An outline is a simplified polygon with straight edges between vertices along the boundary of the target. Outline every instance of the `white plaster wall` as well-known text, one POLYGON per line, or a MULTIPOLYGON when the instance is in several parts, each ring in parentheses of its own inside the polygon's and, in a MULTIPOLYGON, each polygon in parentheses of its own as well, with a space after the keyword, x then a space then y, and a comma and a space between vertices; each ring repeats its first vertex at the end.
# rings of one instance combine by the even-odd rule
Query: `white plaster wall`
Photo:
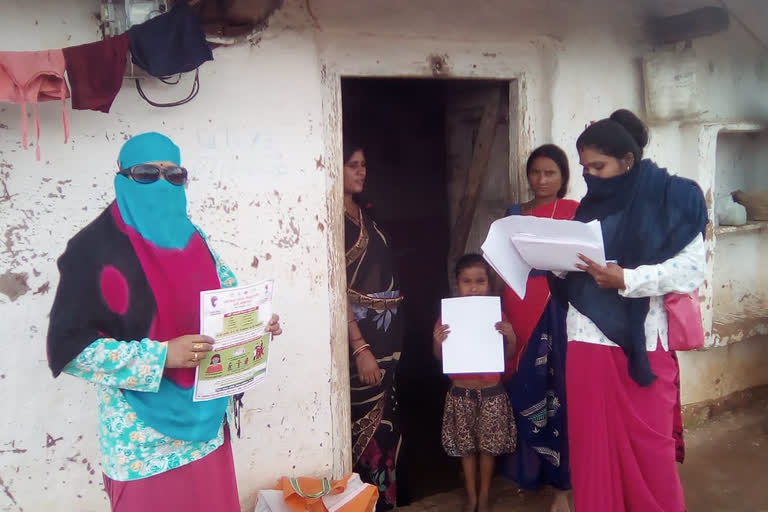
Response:
MULTIPOLYGON (((191 217, 208 232, 215 247, 244 282, 271 277, 278 279, 277 310, 281 313, 285 335, 275 341, 268 380, 246 396, 242 438, 233 444, 243 507, 251 510, 257 489, 273 485, 276 477, 283 474, 330 475, 337 453, 343 453, 345 442, 333 436, 345 430, 334 426, 334 418, 346 416, 338 407, 331 407, 332 397, 327 211, 328 169, 316 164, 324 152, 319 64, 312 36, 284 28, 291 20, 279 19, 258 45, 215 50, 215 61, 201 67, 201 93, 191 104, 171 109, 154 109, 141 100, 130 82, 126 82, 109 115, 92 112, 70 111, 71 140, 64 145, 58 104, 41 105, 42 162, 35 162, 34 149, 22 151, 18 105, 0 105, 0 176, 9 196, 0 199, 0 272, 24 273, 30 290, 13 301, 0 294, 1 337, 0 386, 5 411, 0 417, 0 510, 106 510, 98 462, 95 395, 91 386, 67 375, 52 380, 45 358, 47 319, 58 277, 55 261, 68 239, 95 217, 113 197, 112 180, 117 153, 126 136, 149 130, 159 130, 174 138, 193 177, 188 190, 191 217)), ((71 0, 55 3, 20 0, 3 2, 0 23, 3 50, 36 50, 97 40, 98 36, 93 4, 71 0)), ((154 84, 147 92, 153 97, 178 97, 186 92, 181 86, 166 93, 154 84)))
MULTIPOLYGON (((526 0, 514 3, 494 0, 479 5, 469 2, 428 0, 415 4, 406 0, 373 1, 351 4, 342 0, 314 0, 311 4, 315 22, 323 31, 320 36, 321 57, 330 76, 402 76, 432 78, 428 57, 436 54, 446 59, 445 78, 519 78, 522 84, 521 107, 519 132, 511 135, 520 137, 518 164, 509 170, 513 176, 520 170, 529 150, 542 143, 555 142, 568 152, 572 177, 569 197, 579 199, 585 191, 574 143, 587 122, 605 117, 618 108, 628 108, 643 116, 644 112, 641 57, 652 49, 641 32, 647 14, 673 15, 702 5, 699 1, 605 2, 590 0, 575 2, 526 0)), ((697 95, 705 111, 699 123, 729 120, 768 121, 768 66, 764 50, 734 21, 727 32, 693 41, 699 68, 697 95)), ((754 386, 768 384, 768 373, 761 370, 768 362, 768 345, 762 339, 680 355, 684 404, 714 399, 754 386)), ((695 124, 661 123, 650 126, 650 142, 645 154, 673 172, 708 184, 697 140, 691 141, 690 132, 698 130, 695 124)), ((736 258, 751 254, 755 247, 745 244, 736 258)), ((756 11, 752 25, 760 25, 760 13, 756 11)))
MULTIPOLYGON (((569 197, 580 198, 585 191, 574 143, 585 122, 607 116, 616 108, 627 107, 643 116, 642 81, 640 57, 651 48, 628 38, 619 38, 612 44, 606 44, 607 35, 601 34, 580 45, 566 37, 562 51, 574 57, 558 59, 553 114, 552 139, 563 146, 570 158, 573 176, 569 197), (616 87, 600 87, 595 84, 606 81, 616 87)), ((700 122, 733 121, 768 122, 768 63, 764 51, 735 22, 726 33, 696 40, 694 46, 699 65, 697 93, 704 112, 700 122)), ((687 404, 714 399, 751 387, 768 384, 768 374, 761 370, 768 362, 768 345, 766 337, 762 336, 736 345, 680 354, 683 402, 687 404)), ((765 248, 765 231, 719 237, 713 258, 715 273, 709 284, 721 290, 722 297, 714 305, 714 316, 727 319, 734 309, 741 320, 746 314, 757 319, 765 316, 763 282, 765 277, 756 266, 765 248)), ((682 126, 678 123, 661 123, 650 126, 650 140, 646 155, 671 172, 701 181, 706 194, 711 180, 701 176, 699 146, 687 141, 684 134, 694 123, 682 126)), ((735 135, 749 140, 742 147, 726 148, 718 165, 711 166, 727 176, 724 186, 736 185, 739 180, 732 175, 734 167, 749 168, 751 176, 742 181, 764 188, 768 162, 761 147, 763 136, 758 139, 735 135), (744 149, 749 149, 755 156, 746 156, 744 149)))
MULTIPOLYGON (((768 164, 763 143, 765 135, 759 137, 743 134, 716 135, 718 129, 699 131, 697 125, 704 124, 753 122, 760 124, 768 124, 768 97, 764 94, 768 83, 768 60, 764 49, 732 19, 731 28, 723 33, 695 40, 693 46, 698 63, 697 94, 703 112, 698 123, 662 123, 652 127, 649 152, 662 164, 684 176, 698 180, 708 198, 715 199, 718 195, 746 185, 765 187, 768 164), (701 147, 700 136, 712 138, 712 146, 701 147), (739 177, 737 171, 746 170, 746 176, 739 177)), ((743 340, 739 333, 761 328, 758 324, 765 316, 764 272, 760 272, 760 257, 765 251, 766 232, 754 231, 749 233, 721 235, 709 239, 709 259, 713 267, 713 275, 708 279, 706 293, 713 295, 712 310, 705 310, 705 325, 731 324, 738 328, 728 329, 732 341, 740 341, 734 345, 720 346, 707 350, 680 354, 683 403, 693 403, 714 399, 748 388, 768 384, 768 374, 760 369, 768 363, 768 339, 764 336, 743 340)), ((755 22, 761 26, 760 17, 756 12, 755 22)))
MULTIPOLYGON (((546 18, 532 1, 521 8, 496 0, 482 9, 450 8, 401 1, 379 16, 337 0, 313 2, 312 22, 303 18, 304 3, 289 1, 258 45, 216 50, 216 61, 203 65, 201 95, 189 105, 169 110, 156 110, 143 103, 128 82, 109 114, 71 112, 72 139, 64 146, 56 104, 42 106, 43 162, 34 162, 34 150, 21 151, 17 106, 0 105, 0 176, 9 193, 0 191, 0 272, 26 273, 29 291, 14 301, 0 294, 0 315, 4 319, 0 383, 6 412, 0 420, 0 510, 105 510, 97 463, 95 398, 90 386, 69 377, 52 380, 45 364, 44 341, 48 312, 57 280, 55 260, 67 239, 96 215, 112 198, 111 178, 116 154, 125 136, 150 129, 163 130, 178 141, 194 177, 189 189, 191 215, 209 232, 215 245, 244 281, 275 276, 280 282, 278 301, 286 332, 273 351, 274 370, 262 388, 246 396, 245 439, 234 443, 242 500, 246 510, 252 505, 254 492, 280 473, 321 474, 342 466, 346 418, 342 411, 344 371, 332 349, 331 327, 340 325, 331 301, 338 299, 337 280, 340 215, 327 213, 337 205, 334 165, 339 164, 336 79, 344 75, 432 77, 429 56, 443 56, 448 77, 520 79, 519 162, 538 144, 555 141, 567 150, 572 166, 571 198, 584 194, 574 142, 586 123, 624 106, 642 113, 642 84, 638 59, 648 48, 637 38, 637 18, 626 17, 629 4, 611 3, 617 9, 592 20, 600 30, 588 30, 583 9, 560 0, 547 3, 556 15, 546 18), (319 35, 295 29, 309 24, 321 27, 319 35), (629 28, 618 21, 633 20, 629 28)), ((59 2, 4 0, 0 22, 4 50, 40 49, 90 41, 99 37, 91 5, 73 0, 59 2)), ((762 115, 765 103, 759 52, 739 33, 696 44, 700 59, 713 54, 713 79, 704 98, 719 116, 762 115), (745 72, 734 77, 728 63, 741 54, 745 72), (737 107, 729 106, 734 84, 738 85, 737 107)), ((763 368, 768 356, 765 344, 745 343, 703 352, 681 354, 684 403, 705 400, 765 382, 763 368)), ((654 126, 648 154, 672 169, 690 162, 679 126, 654 126)), ((153 97, 179 97, 180 89, 147 88, 153 97)), ((695 169, 680 171, 695 177, 695 169)))
POLYGON ((678 353, 681 372, 681 398, 683 405, 699 403, 718 399, 740 391, 755 387, 768 385, 765 369, 768 358, 768 343, 764 338, 746 341, 703 351, 686 352, 678 353))
MULTIPOLYGON (((551 141, 561 146, 569 157, 571 176, 568 198, 580 199, 586 192, 575 141, 589 122, 605 118, 617 109, 626 108, 642 115, 642 82, 640 68, 637 58, 645 47, 638 47, 624 35, 601 31, 587 36, 582 33, 573 35, 557 45, 556 63, 553 74, 552 122, 551 141)), ((541 143, 549 142, 544 134, 540 139, 541 143)))
MULTIPOLYGON (((572 173, 569 197, 581 198, 585 191, 575 147, 575 140, 589 121, 602 118, 619 108, 629 108, 643 116, 640 58, 649 48, 629 38, 602 32, 588 36, 551 37, 505 42, 486 41, 470 43, 413 39, 400 41, 381 36, 324 35, 323 40, 323 60, 329 63, 329 70, 344 75, 370 75, 431 77, 427 62, 429 55, 442 54, 450 65, 450 77, 504 78, 521 77, 524 83, 522 131, 523 146, 529 149, 552 140, 568 152, 572 173), (385 46, 390 50, 385 54, 376 54, 376 46, 385 46)), ((768 362, 768 347, 762 339, 733 346, 680 354, 683 400, 685 404, 714 399, 751 387, 768 384, 768 375, 759 369, 768 362)), ((699 180, 698 146, 689 144, 684 137, 684 128, 675 122, 650 126, 650 143, 645 154, 674 173, 699 180)), ((742 253, 754 258, 753 246, 741 247, 742 253)), ((724 54, 735 51, 730 49, 712 58, 725 59, 724 54)), ((724 35, 724 44, 737 44, 724 35)), ((750 87, 759 88, 761 84, 753 80, 750 87)))
MULTIPOLYGON (((746 33, 738 23, 732 21, 730 29, 726 32, 709 37, 696 40, 693 45, 699 63, 697 81, 705 119, 736 120, 755 120, 768 118, 768 99, 765 94, 768 83, 768 54, 762 46, 746 33)), ((758 25, 766 26, 765 16, 759 16, 753 21, 758 25)))

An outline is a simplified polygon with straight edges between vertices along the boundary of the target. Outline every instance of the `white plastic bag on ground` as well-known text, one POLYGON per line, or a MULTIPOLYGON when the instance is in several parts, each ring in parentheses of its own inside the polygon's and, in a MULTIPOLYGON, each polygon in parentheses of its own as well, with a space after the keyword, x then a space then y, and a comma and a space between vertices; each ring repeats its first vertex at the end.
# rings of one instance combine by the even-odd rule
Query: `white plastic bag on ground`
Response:
POLYGON ((258 492, 255 512, 294 512, 285 504, 283 492, 278 490, 263 490, 258 492))

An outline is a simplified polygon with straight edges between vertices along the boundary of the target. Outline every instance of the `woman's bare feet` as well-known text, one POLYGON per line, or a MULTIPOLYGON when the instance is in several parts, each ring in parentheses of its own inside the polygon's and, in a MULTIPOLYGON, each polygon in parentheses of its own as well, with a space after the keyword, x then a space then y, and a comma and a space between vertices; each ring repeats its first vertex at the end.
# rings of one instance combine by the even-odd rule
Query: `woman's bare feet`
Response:
POLYGON ((571 512, 569 501, 569 491, 557 490, 556 488, 554 495, 553 501, 551 507, 550 512, 571 512))
POLYGON ((463 512, 477 512, 477 499, 468 497, 467 496, 463 510, 463 512))

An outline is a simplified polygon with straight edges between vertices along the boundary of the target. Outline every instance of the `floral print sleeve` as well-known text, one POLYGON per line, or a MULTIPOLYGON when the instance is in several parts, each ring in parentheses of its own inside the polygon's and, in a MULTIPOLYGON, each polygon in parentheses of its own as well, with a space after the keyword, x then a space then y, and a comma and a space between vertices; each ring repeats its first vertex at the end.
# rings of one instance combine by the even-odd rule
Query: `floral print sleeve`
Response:
POLYGON ((670 292, 689 293, 698 288, 703 284, 705 278, 706 262, 705 246, 702 237, 698 236, 677 255, 657 265, 644 265, 632 270, 624 268, 625 289, 618 292, 624 297, 651 297, 662 296, 670 292))
MULTIPOLYGON (((624 269, 625 289, 618 292, 625 297, 649 297, 649 309, 645 323, 646 350, 650 352, 656 351, 660 340, 663 350, 668 350, 668 324, 667 315, 664 305, 664 295, 674 292, 679 293, 689 293, 701 286, 705 280, 706 260, 706 250, 702 237, 696 237, 692 242, 675 256, 657 265, 646 265, 631 269, 624 269)), ((569 340, 611 346, 618 346, 607 338, 590 319, 573 307, 568 309, 567 326, 569 340)))
POLYGON ((120 341, 110 338, 101 338, 94 341, 64 368, 64 372, 104 386, 146 392, 156 392, 159 388, 163 373, 167 352, 167 344, 147 339, 139 341, 120 341))

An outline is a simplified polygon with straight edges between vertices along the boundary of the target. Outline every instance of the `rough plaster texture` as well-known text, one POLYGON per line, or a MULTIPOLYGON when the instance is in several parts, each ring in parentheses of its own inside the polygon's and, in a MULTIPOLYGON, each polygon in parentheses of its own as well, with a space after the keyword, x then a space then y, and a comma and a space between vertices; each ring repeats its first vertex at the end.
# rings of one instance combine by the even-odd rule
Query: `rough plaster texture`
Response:
MULTIPOLYGON (((279 279, 278 304, 287 334, 275 346, 268 382, 247 395, 243 439, 234 443, 243 510, 251 510, 256 489, 269 485, 280 474, 327 474, 348 468, 348 425, 343 308, 342 230, 339 180, 341 131, 338 84, 343 75, 517 79, 519 110, 510 113, 513 184, 528 150, 546 141, 561 144, 569 153, 575 175, 570 197, 584 194, 573 142, 585 123, 621 107, 642 110, 642 83, 638 58, 650 49, 641 40, 630 3, 613 2, 590 22, 601 30, 586 30, 585 10, 564 2, 490 2, 482 9, 467 10, 462 1, 440 6, 399 1, 383 10, 376 2, 355 4, 331 0, 306 3, 289 0, 257 44, 217 49, 214 61, 201 68, 201 93, 193 103, 174 109, 154 109, 141 101, 128 81, 110 113, 71 112, 72 140, 64 146, 58 108, 53 104, 41 106, 43 161, 34 161, 34 150, 21 150, 18 106, 0 105, 0 316, 4 319, 0 383, 6 413, 0 419, 0 510, 104 510, 95 438, 96 426, 95 398, 91 386, 67 376, 52 381, 45 362, 44 339, 57 273, 54 263, 66 240, 110 202, 115 156, 125 137, 146 130, 163 130, 178 141, 193 178, 189 188, 190 214, 210 235, 217 249, 244 281, 268 277, 279 279)), ((736 30, 698 43, 703 68, 713 74, 703 99, 711 103, 713 118, 736 118, 749 114, 766 119, 764 59, 751 41, 736 30), (733 86, 741 93, 732 102, 733 86)), ((73 0, 56 3, 17 0, 4 3, 0 27, 4 50, 34 50, 87 42, 99 38, 94 6, 73 0)), ((765 382, 766 343, 748 342, 682 356, 684 402, 704 400, 765 382)), ((671 124, 654 127, 650 156, 699 180, 699 146, 682 126, 671 124)), ((153 84, 146 87, 153 99, 178 98, 182 90, 153 84)))
MULTIPOLYGON (((277 475, 292 473, 325 475, 342 471, 346 442, 343 428, 334 428, 334 418, 346 416, 332 401, 331 385, 336 377, 331 372, 327 187, 334 186, 325 165, 319 64, 312 36, 284 28, 285 21, 277 20, 274 31, 258 45, 216 50, 216 60, 201 67, 201 93, 190 105, 172 109, 154 109, 143 102, 127 81, 110 113, 70 112, 71 140, 64 146, 58 107, 53 103, 41 106, 42 162, 35 162, 33 149, 21 149, 18 105, 0 106, 0 224, 2 231, 0 250, 0 314, 5 320, 1 345, 8 355, 0 364, 0 386, 7 410, 0 421, 0 510, 104 510, 106 506, 98 465, 95 396, 90 385, 67 376, 52 380, 45 361, 46 318, 59 277, 54 263, 69 238, 98 214, 113 199, 112 180, 118 148, 129 135, 148 130, 161 130, 176 140, 193 177, 188 189, 190 215, 210 236, 213 244, 244 282, 273 276, 280 282, 276 300, 286 334, 275 343, 268 380, 244 398, 243 439, 233 442, 243 508, 251 508, 256 490, 271 484, 277 475)), ((52 5, 45 2, 15 2, 4 6, 0 24, 6 50, 55 48, 97 39, 96 22, 87 3, 72 1, 52 5)), ((179 96, 188 83, 169 91, 151 84, 147 93, 158 98, 179 96)))

